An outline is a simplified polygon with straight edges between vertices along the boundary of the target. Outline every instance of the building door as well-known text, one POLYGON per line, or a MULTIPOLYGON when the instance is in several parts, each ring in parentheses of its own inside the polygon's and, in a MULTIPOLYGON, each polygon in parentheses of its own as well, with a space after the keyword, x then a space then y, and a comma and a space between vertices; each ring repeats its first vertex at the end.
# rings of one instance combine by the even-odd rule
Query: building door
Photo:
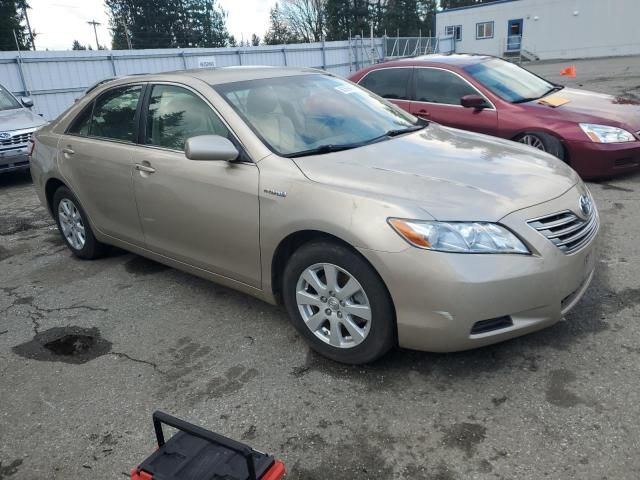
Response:
POLYGON ((508 21, 508 26, 507 51, 519 51, 521 48, 522 39, 523 23, 523 19, 514 19, 508 21))

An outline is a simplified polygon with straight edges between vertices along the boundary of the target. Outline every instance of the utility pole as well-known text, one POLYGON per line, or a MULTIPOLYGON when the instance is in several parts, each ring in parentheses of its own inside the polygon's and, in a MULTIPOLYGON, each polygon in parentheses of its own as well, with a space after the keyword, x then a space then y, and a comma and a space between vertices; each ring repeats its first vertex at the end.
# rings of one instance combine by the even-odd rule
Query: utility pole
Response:
POLYGON ((91 21, 88 21, 87 24, 89 24, 93 26, 95 37, 97 48, 97 50, 100 50, 100 46, 98 40, 97 29, 96 27, 102 24, 93 20, 91 21))
POLYGON ((28 7, 25 0, 20 1, 20 6, 22 7, 29 34, 31 44, 33 51, 34 49, 35 52, 36 48, 34 40, 34 36, 31 28, 27 10, 28 7))

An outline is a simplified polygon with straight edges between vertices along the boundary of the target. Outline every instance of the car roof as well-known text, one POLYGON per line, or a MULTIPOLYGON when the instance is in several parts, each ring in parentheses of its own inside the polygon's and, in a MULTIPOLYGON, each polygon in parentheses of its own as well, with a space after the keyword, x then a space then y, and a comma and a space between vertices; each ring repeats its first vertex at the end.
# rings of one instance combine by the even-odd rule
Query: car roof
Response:
POLYGON ((411 57, 397 60, 393 63, 401 64, 405 63, 413 65, 430 64, 436 64, 465 67, 466 66, 484 62, 493 58, 492 56, 476 54, 455 54, 449 55, 434 54, 430 55, 411 57))
POLYGON ((138 74, 119 77, 104 82, 104 85, 108 84, 115 85, 119 83, 128 82, 133 78, 137 81, 143 82, 162 81, 177 81, 186 77, 198 79, 210 85, 222 84, 227 83, 268 78, 313 74, 328 73, 321 70, 311 68, 289 67, 251 66, 232 66, 228 67, 220 67, 201 69, 182 70, 152 74, 138 74))

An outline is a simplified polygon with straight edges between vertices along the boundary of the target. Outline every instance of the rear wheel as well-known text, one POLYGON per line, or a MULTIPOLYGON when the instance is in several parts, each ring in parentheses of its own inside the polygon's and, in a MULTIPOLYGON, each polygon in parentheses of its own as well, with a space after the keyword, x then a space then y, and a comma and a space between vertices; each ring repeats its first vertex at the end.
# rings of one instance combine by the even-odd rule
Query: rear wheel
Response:
POLYGON ((395 321, 392 303, 385 286, 375 270, 361 257, 349 249, 339 244, 327 242, 315 242, 303 246, 292 255, 284 270, 283 289, 284 302, 292 321, 314 350, 334 360, 345 363, 358 364, 370 362, 385 354, 395 344, 395 321))
POLYGON ((562 160, 565 160, 565 152, 561 141, 554 136, 544 133, 536 132, 534 133, 525 133, 517 137, 516 141, 553 155, 562 160))
POLYGON ((53 199, 53 210, 58 228, 65 242, 74 255, 83 259, 94 259, 103 256, 108 247, 97 240, 94 235, 87 217, 78 200, 72 192, 67 187, 60 187, 55 193, 53 199))

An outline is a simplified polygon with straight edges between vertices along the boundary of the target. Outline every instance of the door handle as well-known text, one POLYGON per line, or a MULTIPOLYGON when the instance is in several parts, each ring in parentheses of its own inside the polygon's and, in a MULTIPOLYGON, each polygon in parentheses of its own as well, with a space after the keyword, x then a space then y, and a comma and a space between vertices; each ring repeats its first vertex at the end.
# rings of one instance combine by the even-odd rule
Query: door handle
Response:
POLYGON ((62 152, 67 155, 72 155, 76 152, 74 150, 68 147, 66 147, 62 149, 62 152))
POLYGON ((425 109, 421 109, 418 111, 418 115, 423 116, 430 116, 430 113, 425 109))
POLYGON ((155 173, 156 170, 153 168, 149 166, 141 164, 136 164, 135 166, 137 171, 148 173, 155 173))

